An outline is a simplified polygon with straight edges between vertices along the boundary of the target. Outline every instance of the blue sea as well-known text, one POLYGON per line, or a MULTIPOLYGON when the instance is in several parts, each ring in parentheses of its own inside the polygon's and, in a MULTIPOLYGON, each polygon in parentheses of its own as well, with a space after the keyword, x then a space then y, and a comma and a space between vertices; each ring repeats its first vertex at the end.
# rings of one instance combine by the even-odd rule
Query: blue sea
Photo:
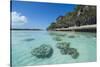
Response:
POLYGON ((12 35, 12 42, 11 46, 12 52, 11 50, 12 54, 12 59, 11 59, 13 67, 14 66, 26 66, 30 65, 28 66, 35 65, 42 65, 47 64, 45 65, 52 64, 63 64, 72 63, 89 62, 95 62, 96 60, 96 33, 82 32, 70 32, 64 31, 66 32, 62 31, 19 31, 13 30, 11 31, 12 35), (36 57, 31 54, 32 49, 39 47, 39 46, 43 44, 46 44, 52 46, 53 50, 54 50, 53 55, 49 58, 42 58, 44 59, 38 58, 36 57), (70 47, 77 49, 77 50, 79 53, 79 55, 77 59, 73 59, 70 55, 62 55, 59 50, 56 46, 57 42, 58 43, 61 42, 70 42, 70 47), (61 38, 61 41, 58 41, 53 38, 57 37, 61 38), (73 37, 68 37, 70 36, 75 36, 73 37), (60 36, 60 35, 64 35, 65 36, 60 36))

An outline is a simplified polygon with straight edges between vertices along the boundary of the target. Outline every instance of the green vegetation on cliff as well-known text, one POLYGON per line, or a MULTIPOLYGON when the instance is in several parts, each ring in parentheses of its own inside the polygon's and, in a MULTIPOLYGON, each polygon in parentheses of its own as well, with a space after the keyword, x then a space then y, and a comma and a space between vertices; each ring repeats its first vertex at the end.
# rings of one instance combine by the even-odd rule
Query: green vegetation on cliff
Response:
POLYGON ((51 23, 51 25, 46 29, 48 30, 52 30, 56 28, 67 28, 73 26, 78 26, 87 25, 96 24, 96 6, 80 5, 77 5, 75 8, 75 10, 71 12, 66 13, 64 16, 61 16, 57 17, 56 21, 51 23))

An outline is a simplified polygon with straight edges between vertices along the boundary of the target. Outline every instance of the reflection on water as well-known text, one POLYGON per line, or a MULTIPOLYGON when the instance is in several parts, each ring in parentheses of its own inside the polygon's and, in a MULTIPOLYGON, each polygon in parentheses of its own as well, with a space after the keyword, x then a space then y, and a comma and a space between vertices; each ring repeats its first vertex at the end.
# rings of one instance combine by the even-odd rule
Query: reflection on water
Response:
POLYGON ((50 36, 51 35, 62 37, 66 36, 67 34, 55 32, 50 31, 52 32, 48 32, 50 36))
POLYGON ((48 31, 50 32, 44 31, 12 31, 12 65, 17 65, 21 66, 26 65, 32 65, 47 64, 51 64, 66 63, 83 62, 96 61, 96 37, 93 37, 97 35, 94 33, 75 32, 68 32, 48 31))

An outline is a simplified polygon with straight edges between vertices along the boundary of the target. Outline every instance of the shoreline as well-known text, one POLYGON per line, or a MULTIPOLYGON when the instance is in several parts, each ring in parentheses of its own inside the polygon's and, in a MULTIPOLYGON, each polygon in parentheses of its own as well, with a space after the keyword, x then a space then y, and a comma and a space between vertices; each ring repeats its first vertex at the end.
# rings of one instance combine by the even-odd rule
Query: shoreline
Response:
POLYGON ((89 25, 77 26, 66 28, 57 28, 52 30, 48 30, 38 29, 9 29, 12 31, 60 31, 73 32, 91 32, 96 33, 96 29, 97 25, 95 24, 93 25, 89 25))
POLYGON ((96 29, 97 25, 95 24, 91 25, 76 26, 67 28, 57 28, 53 30, 55 31, 72 31, 85 32, 96 32, 96 29))

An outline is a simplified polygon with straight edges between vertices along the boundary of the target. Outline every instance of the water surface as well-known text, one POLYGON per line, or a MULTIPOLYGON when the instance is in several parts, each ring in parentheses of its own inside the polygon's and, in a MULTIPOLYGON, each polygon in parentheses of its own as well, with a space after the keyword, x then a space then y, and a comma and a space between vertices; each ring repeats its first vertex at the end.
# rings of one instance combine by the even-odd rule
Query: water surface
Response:
POLYGON ((96 33, 92 33, 78 32, 59 32, 51 31, 53 32, 41 31, 12 31, 12 65, 17 66, 32 65, 50 64, 63 64, 70 63, 85 62, 91 62, 96 61, 96 33), (42 59, 37 58, 31 54, 32 49, 37 47, 41 45, 42 44, 47 44, 51 46, 52 46, 53 50, 54 50, 53 54, 50 58, 42 59), (56 46, 57 42, 58 43, 60 42, 70 42, 70 45, 72 48, 76 48, 79 53, 79 57, 77 59, 73 59, 71 56, 67 55, 62 55, 59 50, 56 46), (61 39, 61 41, 57 41, 55 38, 57 37, 61 39), (70 36, 74 36, 75 37, 70 37, 70 36))

